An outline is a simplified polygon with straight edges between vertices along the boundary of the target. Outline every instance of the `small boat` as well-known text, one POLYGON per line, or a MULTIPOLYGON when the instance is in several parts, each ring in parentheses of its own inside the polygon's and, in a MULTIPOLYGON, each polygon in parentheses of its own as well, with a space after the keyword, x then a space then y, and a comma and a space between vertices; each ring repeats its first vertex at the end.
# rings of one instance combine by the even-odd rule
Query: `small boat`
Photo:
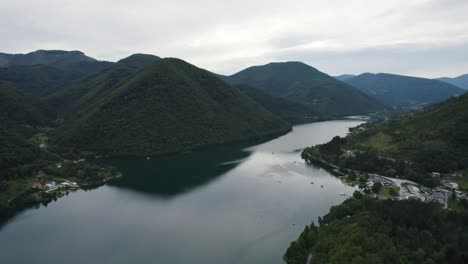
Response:
POLYGON ((149 155, 147 158, 146 156, 146 160, 150 160, 150 159, 149 155))

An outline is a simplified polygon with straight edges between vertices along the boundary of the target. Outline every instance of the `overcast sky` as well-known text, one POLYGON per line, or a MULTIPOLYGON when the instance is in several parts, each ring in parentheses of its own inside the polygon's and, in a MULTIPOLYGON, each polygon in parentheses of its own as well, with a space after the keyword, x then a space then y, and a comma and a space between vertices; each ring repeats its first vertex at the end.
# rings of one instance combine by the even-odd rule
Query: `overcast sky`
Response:
POLYGON ((254 0, 225 1, 221 0, 32 0, 0 0, 0 52, 13 53, 24 53, 40 49, 80 50, 97 59, 115 61, 134 53, 149 53, 164 57, 178 57, 203 68, 223 74, 232 74, 248 66, 263 64, 273 61, 302 61, 330 74, 373 72, 385 72, 428 77, 455 76, 468 73, 468 0, 300 0, 296 1, 254 0))

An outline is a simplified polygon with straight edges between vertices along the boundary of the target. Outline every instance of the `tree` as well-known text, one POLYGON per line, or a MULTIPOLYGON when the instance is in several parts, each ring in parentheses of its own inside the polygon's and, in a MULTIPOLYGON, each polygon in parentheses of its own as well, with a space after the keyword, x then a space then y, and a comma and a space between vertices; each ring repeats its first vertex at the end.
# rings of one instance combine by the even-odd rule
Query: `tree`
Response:
POLYGON ((383 185, 379 182, 375 183, 374 184, 372 187, 372 191, 377 194, 381 190, 382 186, 383 185))

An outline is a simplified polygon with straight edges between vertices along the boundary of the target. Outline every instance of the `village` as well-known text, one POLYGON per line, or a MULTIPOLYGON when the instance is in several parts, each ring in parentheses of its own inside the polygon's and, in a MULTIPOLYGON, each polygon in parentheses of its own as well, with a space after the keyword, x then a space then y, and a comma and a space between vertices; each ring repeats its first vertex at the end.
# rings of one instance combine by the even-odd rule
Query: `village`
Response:
MULTIPOLYGON (((451 205, 450 200, 468 200, 468 195, 461 190, 457 181, 463 182, 463 175, 461 172, 447 173, 431 172, 429 176, 440 183, 437 187, 429 188, 415 182, 401 178, 396 174, 392 177, 385 176, 375 173, 367 173, 359 171, 342 168, 334 164, 332 164, 320 158, 314 158, 312 155, 307 157, 308 162, 318 165, 328 170, 340 178, 345 182, 351 185, 358 185, 361 192, 374 198, 379 199, 383 199, 404 200, 413 199, 428 203, 432 202, 438 204, 443 208, 450 209, 451 205)), ((365 151, 355 150, 345 150, 342 156, 344 158, 354 158, 356 155, 365 153, 365 151)), ((397 160, 389 157, 377 156, 378 160, 384 160, 394 164, 397 160)), ((406 164, 412 164, 412 161, 405 161, 406 164)))
MULTIPOLYGON (((361 191, 365 194, 367 194, 377 199, 387 199, 404 200, 413 199, 428 203, 431 202, 439 204, 442 208, 449 209, 449 199, 455 194, 456 198, 468 200, 468 195, 460 191, 457 183, 445 179, 441 180, 443 187, 429 188, 405 179, 392 178, 376 174, 371 173, 366 175, 367 177, 365 184, 360 186, 361 191), (394 190, 393 194, 391 190, 394 190)), ((433 172, 432 177, 441 177, 441 173, 433 172)), ((349 176, 344 175, 340 177, 346 181, 349 176)), ((450 175, 453 177, 457 177, 459 175, 450 175)))

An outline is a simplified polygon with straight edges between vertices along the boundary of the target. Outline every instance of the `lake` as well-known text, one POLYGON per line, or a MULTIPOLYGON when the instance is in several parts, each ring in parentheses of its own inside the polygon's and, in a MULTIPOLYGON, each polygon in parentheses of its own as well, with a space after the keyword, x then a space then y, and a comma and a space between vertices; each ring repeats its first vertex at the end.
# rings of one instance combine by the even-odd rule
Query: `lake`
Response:
POLYGON ((355 188, 343 184, 340 180, 321 168, 307 165, 300 157, 300 148, 326 142, 336 135, 344 136, 350 128, 363 122, 356 120, 342 120, 321 122, 295 126, 290 133, 265 143, 253 146, 231 145, 193 152, 149 159, 114 159, 105 161, 121 170, 124 176, 99 188, 87 191, 79 190, 38 209, 25 210, 0 229, 0 261, 5 264, 34 263, 97 263, 101 264, 138 263, 250 263, 283 263, 282 256, 292 240, 296 239, 306 225, 327 213, 331 206, 341 203, 345 198, 340 193, 352 194, 355 188))

